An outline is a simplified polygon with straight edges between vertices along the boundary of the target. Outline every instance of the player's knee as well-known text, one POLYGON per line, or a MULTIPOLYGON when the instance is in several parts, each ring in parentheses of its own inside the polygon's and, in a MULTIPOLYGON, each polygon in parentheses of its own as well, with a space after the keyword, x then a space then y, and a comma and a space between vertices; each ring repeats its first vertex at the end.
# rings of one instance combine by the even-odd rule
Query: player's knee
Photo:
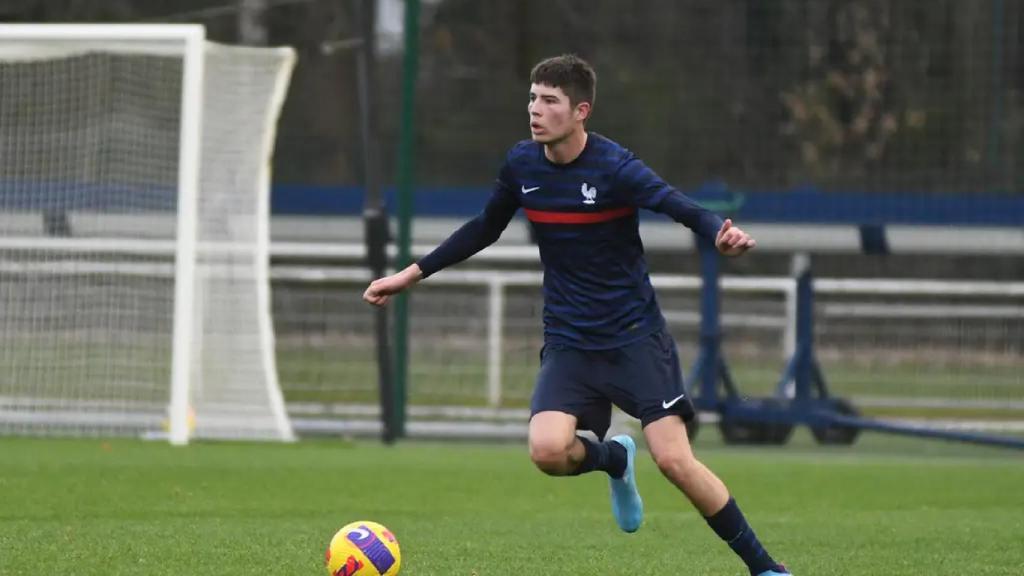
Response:
POLYGON ((565 474, 569 466, 570 454, 572 443, 554 439, 544 439, 530 442, 530 457, 536 467, 547 474, 556 475, 565 474))
POLYGON ((701 467, 691 452, 684 450, 666 450, 657 452, 652 454, 653 459, 661 472, 668 477, 684 482, 698 474, 701 467))

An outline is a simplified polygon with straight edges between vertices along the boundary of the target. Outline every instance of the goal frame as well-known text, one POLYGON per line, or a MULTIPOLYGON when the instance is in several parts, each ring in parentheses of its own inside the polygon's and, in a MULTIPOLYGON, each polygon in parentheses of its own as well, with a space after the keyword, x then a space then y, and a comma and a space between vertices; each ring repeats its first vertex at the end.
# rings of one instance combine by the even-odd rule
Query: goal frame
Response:
MULTIPOLYGON (((202 148, 206 30, 202 24, 2 24, 0 28, 0 39, 10 43, 5 50, 19 55, 16 41, 52 42, 54 56, 68 52, 61 42, 66 42, 78 49, 93 42, 98 49, 182 56, 181 108, 178 150, 176 234, 174 241, 174 292, 168 438, 172 445, 187 445, 191 434, 189 402, 194 354, 192 339, 201 320, 197 316, 198 203, 202 148)), ((269 262, 258 262, 256 266, 258 287, 260 338, 264 351, 262 362, 267 373, 270 401, 284 441, 294 440, 294 435, 285 413, 283 398, 278 384, 269 306, 269 262)), ((259 224, 258 244, 264 255, 268 252, 269 225, 265 221, 259 224)), ((269 219, 269 200, 261 197, 257 211, 262 220, 269 219)), ((259 175, 260 185, 269 186, 269 167, 264 164, 259 175)), ((38 43, 26 56, 45 57, 45 44, 41 54, 38 43)), ((279 85, 273 97, 276 102, 283 100, 285 91, 279 85)))

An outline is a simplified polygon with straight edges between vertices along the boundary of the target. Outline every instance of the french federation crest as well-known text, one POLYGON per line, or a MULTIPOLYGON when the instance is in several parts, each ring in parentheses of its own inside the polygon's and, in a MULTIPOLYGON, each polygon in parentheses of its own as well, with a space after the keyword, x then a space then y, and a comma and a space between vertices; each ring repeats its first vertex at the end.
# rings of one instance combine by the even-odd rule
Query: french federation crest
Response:
POLYGON ((595 200, 597 192, 596 187, 590 186, 584 182, 581 188, 581 192, 584 197, 583 203, 589 205, 595 204, 595 200))

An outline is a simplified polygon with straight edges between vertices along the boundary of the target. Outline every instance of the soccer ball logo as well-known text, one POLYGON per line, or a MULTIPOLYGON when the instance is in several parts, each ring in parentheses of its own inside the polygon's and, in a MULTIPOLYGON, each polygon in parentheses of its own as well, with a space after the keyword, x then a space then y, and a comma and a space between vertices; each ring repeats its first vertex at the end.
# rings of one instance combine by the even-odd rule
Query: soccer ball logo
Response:
POLYGON ((329 576, 394 576, 398 574, 401 563, 399 544, 393 534, 386 528, 378 523, 367 521, 358 521, 345 526, 335 534, 330 543, 326 555, 326 565, 329 576))

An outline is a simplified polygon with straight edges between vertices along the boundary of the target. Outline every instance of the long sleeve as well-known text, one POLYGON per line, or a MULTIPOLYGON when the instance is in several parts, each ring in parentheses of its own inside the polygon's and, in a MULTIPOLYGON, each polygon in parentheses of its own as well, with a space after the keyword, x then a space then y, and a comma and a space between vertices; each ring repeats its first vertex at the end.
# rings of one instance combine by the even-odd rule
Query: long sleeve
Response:
POLYGON ((702 236, 713 241, 724 221, 718 215, 703 207, 673 187, 664 182, 656 173, 635 157, 630 157, 620 168, 617 174, 616 184, 624 202, 630 205, 666 214, 676 221, 688 227, 702 236))
POLYGON ((653 210, 668 215, 676 221, 687 226, 708 240, 714 241, 723 224, 722 218, 713 212, 699 205, 693 200, 676 189, 672 189, 653 210))
POLYGON ((417 263, 425 278, 447 267, 462 261, 497 241, 514 215, 519 206, 518 200, 507 183, 500 177, 484 210, 453 233, 432 252, 420 259, 417 263))

